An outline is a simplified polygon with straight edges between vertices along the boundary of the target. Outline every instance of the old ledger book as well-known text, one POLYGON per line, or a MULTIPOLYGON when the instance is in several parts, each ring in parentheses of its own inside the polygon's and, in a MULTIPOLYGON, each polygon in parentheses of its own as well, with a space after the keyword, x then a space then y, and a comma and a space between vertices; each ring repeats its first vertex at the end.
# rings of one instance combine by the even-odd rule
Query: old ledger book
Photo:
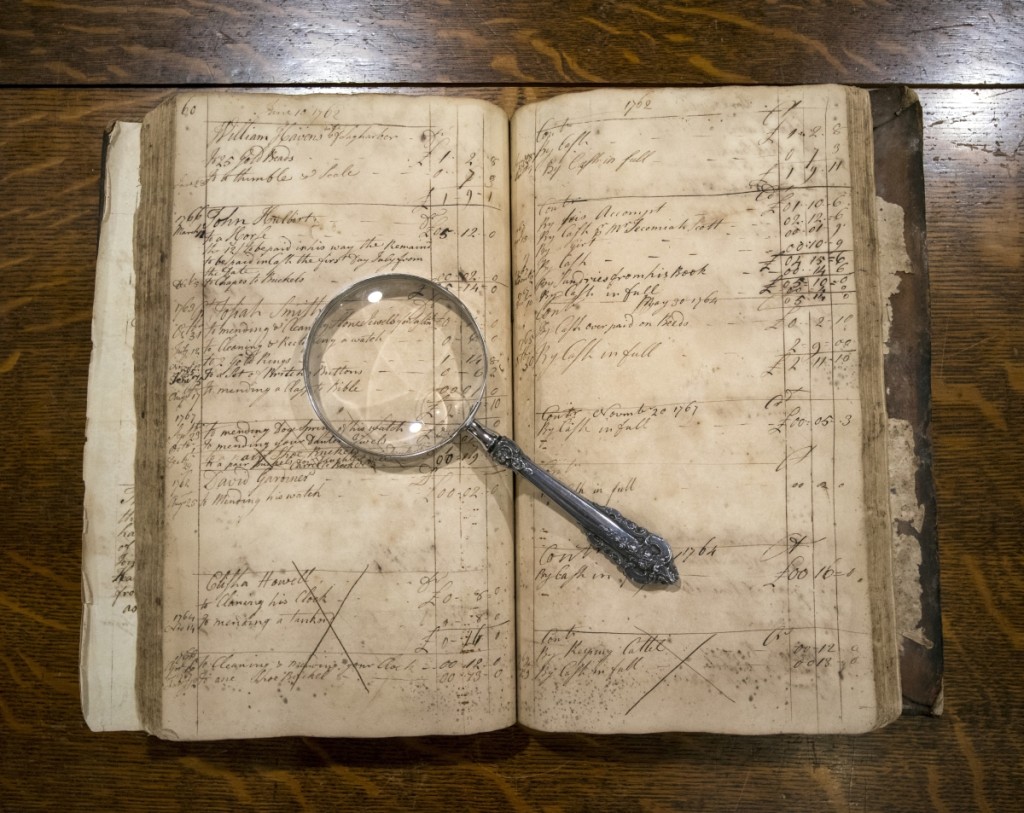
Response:
POLYGON ((458 734, 512 725, 563 731, 862 732, 891 722, 901 710, 891 553, 889 450, 882 369, 886 326, 868 93, 834 87, 585 91, 527 105, 514 114, 472 99, 382 96, 198 94, 174 97, 118 136, 104 229, 119 232, 101 264, 89 430, 83 695, 93 728, 140 727, 167 739, 458 734), (673 587, 637 588, 532 487, 499 468, 469 439, 409 465, 372 464, 341 447, 316 420, 304 391, 300 365, 306 332, 324 302, 353 281, 389 271, 423 275, 455 291, 480 323, 492 359, 480 421, 514 438, 535 461, 597 503, 610 504, 670 541, 681 580, 673 587))

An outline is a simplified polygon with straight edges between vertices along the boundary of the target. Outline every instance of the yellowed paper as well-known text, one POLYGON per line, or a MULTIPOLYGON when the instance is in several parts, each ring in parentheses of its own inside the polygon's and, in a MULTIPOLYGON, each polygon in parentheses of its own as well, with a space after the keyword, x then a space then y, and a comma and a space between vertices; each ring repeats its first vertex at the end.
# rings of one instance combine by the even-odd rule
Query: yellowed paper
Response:
POLYGON ((349 283, 372 275, 398 271, 429 277, 455 290, 480 322, 492 356, 491 378, 481 416, 500 431, 511 429, 507 121, 499 109, 474 101, 400 97, 196 95, 177 99, 174 125, 175 184, 171 215, 169 328, 162 618, 162 712, 147 724, 164 737, 199 738, 285 735, 375 736, 473 732, 512 724, 515 718, 511 481, 468 442, 410 466, 374 465, 343 450, 317 421, 304 394, 300 365, 305 334, 324 302, 349 283))
POLYGON ((637 590, 531 488, 518 495, 520 721, 534 728, 607 732, 698 730, 751 733, 861 731, 899 714, 891 645, 891 597, 878 556, 889 544, 871 542, 882 506, 873 460, 862 465, 863 449, 879 433, 864 388, 881 367, 859 321, 868 300, 874 247, 869 238, 858 244, 858 186, 872 189, 854 161, 853 138, 870 142, 869 131, 853 128, 844 88, 604 91, 562 97, 522 109, 513 119, 512 148, 518 441, 536 461, 598 502, 608 503, 670 541, 681 577, 677 588, 637 590))

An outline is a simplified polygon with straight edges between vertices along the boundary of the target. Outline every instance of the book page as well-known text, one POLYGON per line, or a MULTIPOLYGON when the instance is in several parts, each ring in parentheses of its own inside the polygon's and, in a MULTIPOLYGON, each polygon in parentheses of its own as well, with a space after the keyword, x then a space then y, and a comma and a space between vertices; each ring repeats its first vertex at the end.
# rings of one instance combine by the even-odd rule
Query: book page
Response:
POLYGON ((93 351, 90 365, 86 441, 83 464, 85 491, 82 580, 83 600, 80 670, 83 715, 92 731, 133 730, 140 727, 135 698, 136 607, 135 596, 134 480, 135 420, 133 387, 134 303, 133 232, 139 185, 139 124, 119 121, 110 132, 106 143, 103 206, 97 261, 92 330, 93 351))
POLYGON ((430 277, 457 292, 480 323, 491 354, 491 376, 480 415, 493 426, 510 426, 507 120, 500 109, 475 101, 395 97, 194 95, 173 100, 174 186, 169 241, 165 493, 161 511, 145 524, 162 525, 162 605, 148 607, 150 622, 158 617, 159 674, 144 676, 142 685, 163 687, 146 724, 163 737, 202 738, 284 735, 374 736, 469 732, 509 725, 514 719, 514 639, 510 476, 485 460, 469 441, 407 465, 377 464, 344 450, 317 421, 304 392, 301 368, 305 334, 325 301, 356 280, 393 271, 430 277))
POLYGON ((609 504, 672 544, 681 582, 669 589, 638 589, 586 543, 582 534, 528 486, 518 495, 520 720, 536 728, 609 732, 708 730, 743 733, 861 731, 899 714, 885 519, 877 294, 871 226, 870 129, 863 99, 848 108, 846 89, 832 88, 602 91, 558 98, 520 110, 513 121, 514 288, 516 305, 517 437, 528 455, 595 501, 609 504))

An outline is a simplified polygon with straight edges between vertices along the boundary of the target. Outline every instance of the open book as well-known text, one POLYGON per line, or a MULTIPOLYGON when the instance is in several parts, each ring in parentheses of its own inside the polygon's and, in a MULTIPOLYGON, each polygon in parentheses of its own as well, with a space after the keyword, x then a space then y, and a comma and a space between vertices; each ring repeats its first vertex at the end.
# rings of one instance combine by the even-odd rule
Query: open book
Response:
POLYGON ((288 735, 365 736, 468 733, 521 723, 538 729, 580 731, 860 732, 895 719, 901 707, 892 575, 888 452, 882 372, 884 311, 867 92, 831 87, 586 91, 524 106, 513 116, 476 99, 381 96, 196 94, 169 99, 138 126, 120 125, 113 146, 100 270, 89 417, 83 699, 93 728, 142 727, 162 737, 192 739, 288 735), (478 319, 492 359, 480 420, 515 439, 531 457, 595 502, 608 503, 670 541, 681 580, 671 588, 639 589, 588 545, 582 533, 533 489, 492 463, 469 439, 414 464, 371 466, 336 443, 315 418, 302 386, 304 335, 324 302, 353 281, 389 271, 424 275, 453 290, 478 319))

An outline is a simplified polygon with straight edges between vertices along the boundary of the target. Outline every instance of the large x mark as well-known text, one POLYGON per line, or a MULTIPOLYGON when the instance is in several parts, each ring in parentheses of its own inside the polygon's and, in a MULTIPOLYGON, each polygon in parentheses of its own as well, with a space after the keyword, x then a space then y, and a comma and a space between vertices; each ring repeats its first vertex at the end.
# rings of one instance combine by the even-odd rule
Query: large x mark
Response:
POLYGON ((336 639, 346 658, 356 674, 365 691, 369 694, 369 689, 360 672, 356 663, 349 654, 343 642, 334 627, 334 622, 340 613, 343 606, 362 577, 367 572, 368 566, 362 571, 349 588, 333 616, 328 617, 322 605, 302 572, 294 562, 292 563, 295 570, 304 584, 310 596, 316 604, 319 612, 326 621, 328 626, 305 662, 296 675, 292 685, 294 688, 302 674, 317 652, 329 633, 336 639))
MULTIPOLYGON (((726 695, 709 679, 691 666, 686 661, 718 634, 712 633, 702 641, 682 658, 669 648, 664 648, 679 661, 646 691, 625 713, 627 715, 631 712, 650 694, 678 669, 684 665, 702 679, 708 683, 720 694, 731 702, 736 702, 726 695)), ((638 627, 636 628, 645 634, 651 635, 638 627)))

